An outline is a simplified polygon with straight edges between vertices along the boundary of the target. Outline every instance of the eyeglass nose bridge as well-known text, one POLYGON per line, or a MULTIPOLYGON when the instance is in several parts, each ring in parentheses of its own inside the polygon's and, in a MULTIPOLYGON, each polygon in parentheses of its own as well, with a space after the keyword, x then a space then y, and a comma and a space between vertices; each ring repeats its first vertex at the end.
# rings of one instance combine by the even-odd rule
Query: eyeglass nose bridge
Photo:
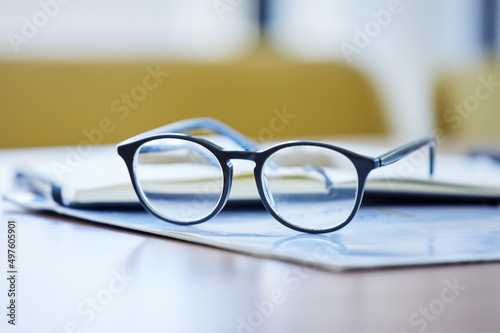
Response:
POLYGON ((233 150, 229 151, 224 151, 226 160, 236 159, 239 160, 246 160, 253 161, 255 162, 257 158, 258 152, 252 151, 244 151, 233 150))
MULTIPOLYGON (((258 168, 258 164, 259 156, 259 152, 253 151, 249 151, 223 150, 223 155, 219 159, 221 163, 225 163, 230 174, 227 177, 227 189, 228 187, 227 196, 231 190, 233 178, 233 165, 232 160, 244 160, 249 161, 254 163, 256 168, 258 168)), ((258 188, 260 186, 257 184, 258 188)), ((255 168, 254 172, 255 174, 255 168)), ((257 177, 256 180, 257 182, 257 177)))
POLYGON ((233 178, 233 167, 232 160, 243 160, 255 163, 254 169, 254 173, 257 190, 262 201, 265 207, 267 208, 267 200, 264 194, 262 187, 260 174, 260 170, 262 170, 262 164, 265 159, 266 155, 262 152, 256 151, 234 150, 222 150, 222 154, 220 158, 221 163, 225 162, 227 169, 229 173, 227 176, 227 183, 225 187, 224 196, 224 202, 221 208, 226 204, 228 198, 232 188, 233 178))

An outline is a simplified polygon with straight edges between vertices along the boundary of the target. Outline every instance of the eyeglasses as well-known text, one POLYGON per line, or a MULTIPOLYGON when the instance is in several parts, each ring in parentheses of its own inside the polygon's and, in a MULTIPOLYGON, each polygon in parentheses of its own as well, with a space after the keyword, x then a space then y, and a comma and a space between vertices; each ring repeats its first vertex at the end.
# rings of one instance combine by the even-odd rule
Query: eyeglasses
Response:
POLYGON ((391 164, 427 145, 430 149, 430 175, 433 173, 435 142, 429 137, 414 141, 376 157, 365 156, 325 143, 313 141, 293 141, 278 144, 266 149, 259 150, 256 143, 223 123, 209 118, 198 118, 180 121, 134 137, 118 144, 117 149, 126 164, 135 190, 141 203, 148 212, 164 221, 184 225, 190 225, 207 221, 219 213, 226 203, 231 189, 233 178, 233 160, 249 160, 255 163, 253 171, 259 195, 267 211, 282 224, 297 231, 312 233, 325 233, 337 230, 345 226, 353 219, 361 204, 367 177, 372 170, 391 164), (223 148, 203 138, 178 133, 200 129, 209 129, 230 139, 241 149, 231 150, 223 148))

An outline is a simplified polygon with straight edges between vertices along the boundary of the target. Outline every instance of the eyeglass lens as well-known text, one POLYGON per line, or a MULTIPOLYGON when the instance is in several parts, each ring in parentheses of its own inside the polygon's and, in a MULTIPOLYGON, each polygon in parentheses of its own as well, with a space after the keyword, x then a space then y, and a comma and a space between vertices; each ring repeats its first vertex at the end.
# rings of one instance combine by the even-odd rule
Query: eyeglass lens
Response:
POLYGON ((169 220, 178 223, 187 223, 196 221, 204 218, 211 214, 217 206, 221 198, 223 190, 223 173, 220 163, 211 151, 196 143, 186 140, 170 138, 147 141, 137 151, 134 160, 134 164, 136 181, 140 188, 142 195, 150 209, 169 220))
POLYGON ((358 175, 355 166, 346 156, 332 149, 316 146, 302 145, 284 148, 274 153, 265 162, 262 172, 262 178, 265 195, 274 211, 284 220, 297 227, 310 230, 323 230, 335 227, 343 223, 351 214, 355 206, 358 187, 358 175))

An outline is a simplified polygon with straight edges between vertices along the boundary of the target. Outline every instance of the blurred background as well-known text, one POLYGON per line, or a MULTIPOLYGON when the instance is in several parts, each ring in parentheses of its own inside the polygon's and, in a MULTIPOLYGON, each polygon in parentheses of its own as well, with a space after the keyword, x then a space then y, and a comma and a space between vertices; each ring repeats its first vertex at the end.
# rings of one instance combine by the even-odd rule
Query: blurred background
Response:
POLYGON ((184 118, 202 116, 218 118, 253 138, 263 141, 292 137, 363 135, 387 135, 407 140, 430 134, 467 140, 471 139, 497 137, 500 130, 500 91, 498 1, 494 0, 308 0, 85 0, 0 0, 0 147, 115 143, 135 134, 184 118))

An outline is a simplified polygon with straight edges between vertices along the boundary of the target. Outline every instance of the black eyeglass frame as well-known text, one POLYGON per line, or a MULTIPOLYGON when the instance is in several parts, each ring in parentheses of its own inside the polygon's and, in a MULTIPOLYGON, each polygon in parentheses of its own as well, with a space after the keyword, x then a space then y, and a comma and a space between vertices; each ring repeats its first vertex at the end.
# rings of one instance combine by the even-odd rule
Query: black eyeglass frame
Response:
POLYGON ((267 211, 278 221, 291 229, 302 232, 316 234, 333 232, 346 226, 354 217, 358 211, 364 194, 366 181, 368 176, 372 170, 394 163, 423 147, 429 144, 430 164, 430 175, 433 175, 435 148, 435 140, 431 137, 426 137, 411 142, 376 157, 362 155, 343 148, 326 143, 315 141, 291 141, 280 143, 265 149, 255 149, 258 145, 252 141, 221 122, 208 118, 200 118, 180 121, 129 139, 117 145, 117 151, 124 161, 126 165, 135 191, 143 207, 151 214, 164 221, 180 225, 192 225, 204 222, 212 218, 220 212, 227 202, 232 185, 233 168, 231 160, 236 159, 254 161, 254 175, 259 195, 262 202, 267 211), (296 146, 314 146, 333 150, 347 157, 355 167, 358 177, 358 186, 354 206, 350 215, 342 222, 331 228, 323 229, 308 229, 297 226, 285 220, 274 210, 265 193, 262 177, 263 166, 268 158, 279 150, 296 146), (223 189, 218 204, 210 214, 201 219, 189 222, 181 222, 169 219, 159 213, 152 207, 144 196, 135 176, 134 161, 138 149, 147 142, 159 139, 179 139, 193 142, 202 146, 211 152, 217 159, 221 167, 223 176, 223 189), (205 139, 180 133, 171 133, 175 131, 185 131, 200 128, 207 128, 229 137, 244 149, 234 150, 225 149, 205 139))

